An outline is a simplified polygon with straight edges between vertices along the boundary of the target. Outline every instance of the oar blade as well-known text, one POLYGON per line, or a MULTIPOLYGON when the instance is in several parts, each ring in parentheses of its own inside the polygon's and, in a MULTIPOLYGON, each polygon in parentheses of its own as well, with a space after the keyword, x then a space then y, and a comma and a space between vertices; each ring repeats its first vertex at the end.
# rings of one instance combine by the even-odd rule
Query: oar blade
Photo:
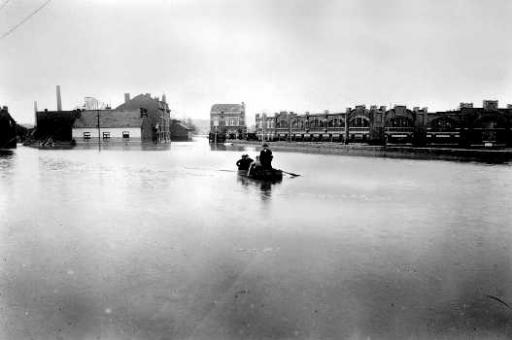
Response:
POLYGON ((280 170, 280 171, 293 177, 297 177, 301 175, 299 174, 297 174, 285 171, 281 169, 280 170))

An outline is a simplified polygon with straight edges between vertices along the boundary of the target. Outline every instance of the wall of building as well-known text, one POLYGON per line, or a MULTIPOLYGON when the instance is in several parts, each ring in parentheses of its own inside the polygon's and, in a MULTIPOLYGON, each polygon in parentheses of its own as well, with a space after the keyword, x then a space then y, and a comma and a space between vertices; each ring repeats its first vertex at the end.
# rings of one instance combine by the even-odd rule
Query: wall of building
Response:
POLYGON ((427 108, 416 107, 411 110, 404 106, 396 106, 390 109, 374 106, 367 108, 363 105, 348 109, 342 113, 320 113, 299 115, 287 112, 280 112, 273 115, 255 114, 256 132, 260 139, 271 140, 331 141, 350 142, 363 142, 375 144, 398 143, 396 144, 430 145, 489 146, 512 146, 512 107, 499 108, 497 101, 485 101, 482 108, 475 108, 472 104, 462 103, 459 110, 439 112, 429 112, 427 108))
POLYGON ((79 113, 76 111, 40 111, 36 113, 36 128, 35 137, 40 140, 50 138, 57 141, 71 141, 72 137, 72 130, 73 124, 79 113))
POLYGON ((240 104, 216 104, 212 106, 210 113, 210 133, 217 134, 222 134, 227 136, 231 136, 239 137, 246 134, 247 130, 245 119, 245 103, 240 104))
POLYGON ((166 101, 161 100, 157 97, 153 98, 150 94, 140 94, 131 99, 125 93, 125 102, 117 107, 116 110, 122 111, 129 110, 136 110, 143 109, 143 113, 147 118, 148 124, 144 124, 142 137, 144 141, 163 142, 170 142, 170 110, 166 101))
POLYGON ((174 141, 184 141, 191 140, 192 138, 192 134, 191 129, 184 125, 181 121, 173 119, 171 121, 171 139, 174 141))
POLYGON ((17 140, 16 135, 16 131, 17 125, 16 123, 9 113, 7 107, 0 107, 0 148, 15 148, 17 140))
POLYGON ((98 132, 102 143, 111 142, 141 142, 141 128, 100 128, 100 131, 96 128, 72 128, 72 138, 78 143, 98 143, 98 132), (103 139, 103 133, 110 133, 110 138, 103 139), (124 131, 129 133, 129 138, 124 138, 123 135, 124 131), (89 134, 89 139, 85 138, 84 136, 85 132, 89 134))

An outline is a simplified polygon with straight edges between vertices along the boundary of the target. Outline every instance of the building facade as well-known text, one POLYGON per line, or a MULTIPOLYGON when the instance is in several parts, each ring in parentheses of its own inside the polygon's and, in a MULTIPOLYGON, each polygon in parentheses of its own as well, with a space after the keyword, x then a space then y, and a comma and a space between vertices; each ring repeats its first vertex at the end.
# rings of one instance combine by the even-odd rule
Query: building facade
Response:
POLYGON ((220 138, 218 139, 231 138, 241 138, 246 135, 247 129, 245 119, 245 103, 239 104, 216 104, 212 106, 210 114, 210 140, 220 138))
POLYGON ((376 144, 446 145, 473 147, 497 147, 512 146, 512 105, 508 105, 504 108, 500 108, 497 101, 485 100, 481 108, 474 107, 472 103, 461 103, 457 110, 437 112, 429 112, 427 108, 415 107, 411 110, 405 106, 397 105, 392 108, 360 105, 353 108, 347 108, 345 112, 335 113, 330 112, 297 114, 292 112, 280 112, 273 115, 257 114, 255 118, 257 136, 261 140, 318 141, 357 142, 376 144))
POLYGON ((7 105, 0 108, 0 149, 7 148, 16 148, 17 141, 16 130, 17 126, 16 122, 9 113, 7 105))
POLYGON ((123 142, 134 141, 160 143, 170 142, 171 138, 170 129, 170 110, 164 96, 160 99, 149 94, 139 94, 131 100, 129 94, 125 94, 125 102, 114 109, 84 110, 78 109, 70 111, 59 110, 55 111, 36 111, 36 133, 35 137, 39 140, 53 139, 54 141, 85 143, 93 139, 96 144, 98 137, 98 114, 100 118, 99 127, 100 140, 106 142, 125 141, 123 142))
POLYGON ((192 140, 192 129, 185 124, 181 121, 176 119, 171 119, 171 132, 172 140, 175 141, 187 141, 192 140))
POLYGON ((146 115, 149 122, 152 128, 150 130, 146 129, 143 131, 142 140, 146 142, 148 141, 152 141, 156 143, 166 143, 171 141, 171 137, 170 128, 171 124, 170 113, 171 111, 167 103, 165 95, 163 95, 161 99, 157 97, 153 97, 148 93, 144 94, 140 94, 131 99, 130 98, 130 94, 126 93, 125 96, 125 102, 114 109, 117 111, 129 111, 142 110, 142 113, 146 115))
POLYGON ((76 119, 73 125, 72 132, 72 138, 77 144, 100 143, 140 143, 143 141, 144 129, 152 130, 148 118, 139 111, 96 110, 90 111, 82 111, 76 119))

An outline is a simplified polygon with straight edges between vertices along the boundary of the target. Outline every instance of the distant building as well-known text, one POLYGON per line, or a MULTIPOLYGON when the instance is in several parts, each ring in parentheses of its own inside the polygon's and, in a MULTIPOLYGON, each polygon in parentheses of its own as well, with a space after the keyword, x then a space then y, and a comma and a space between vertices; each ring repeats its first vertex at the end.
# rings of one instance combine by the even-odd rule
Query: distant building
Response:
POLYGON ((101 105, 100 107, 100 103, 97 98, 91 97, 85 97, 84 100, 84 104, 82 108, 82 109, 87 110, 91 110, 102 109, 101 105))
POLYGON ((247 129, 245 121, 245 103, 239 104, 216 104, 212 106, 210 114, 210 133, 230 138, 239 138, 247 132, 247 129))
POLYGON ((428 108, 415 107, 411 110, 402 105, 396 105, 388 110, 385 106, 378 107, 372 104, 369 109, 364 105, 359 105, 354 108, 347 108, 345 112, 333 113, 326 112, 313 114, 307 113, 299 115, 289 112, 280 112, 273 115, 259 114, 255 115, 256 133, 259 140, 315 141, 360 142, 378 144, 445 145, 472 147, 512 147, 512 105, 508 104, 505 108, 500 108, 497 100, 485 100, 480 108, 474 107, 473 103, 460 103, 459 108, 451 111, 429 112, 428 108))
POLYGON ((8 111, 8 107, 4 106, 0 108, 0 148, 16 148, 17 139, 16 136, 16 129, 17 125, 15 121, 11 116, 8 111))
POLYGON ((148 94, 141 94, 131 99, 129 94, 125 94, 125 102, 113 110, 105 109, 96 110, 99 106, 97 100, 91 97, 86 97, 86 105, 83 107, 89 110, 57 111, 36 111, 36 139, 43 140, 51 138, 56 141, 70 142, 74 139, 78 143, 89 142, 95 138, 94 143, 98 138, 98 112, 100 117, 100 139, 105 142, 124 141, 135 141, 160 143, 165 142, 170 142, 170 110, 164 96, 161 100, 157 98, 153 98, 148 94))
POLYGON ((185 124, 181 121, 180 120, 172 119, 171 122, 171 137, 173 141, 184 141, 191 140, 192 138, 192 129, 185 124))

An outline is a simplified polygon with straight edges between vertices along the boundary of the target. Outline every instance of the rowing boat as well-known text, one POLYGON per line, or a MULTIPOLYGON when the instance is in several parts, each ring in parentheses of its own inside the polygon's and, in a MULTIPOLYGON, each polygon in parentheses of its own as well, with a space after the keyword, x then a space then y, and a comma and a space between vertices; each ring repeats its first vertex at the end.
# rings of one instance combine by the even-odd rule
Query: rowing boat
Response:
POLYGON ((276 169, 275 169, 254 168, 250 170, 252 171, 239 170, 238 172, 240 175, 254 179, 261 180, 269 180, 273 181, 280 180, 283 178, 283 174, 282 170, 276 169))

